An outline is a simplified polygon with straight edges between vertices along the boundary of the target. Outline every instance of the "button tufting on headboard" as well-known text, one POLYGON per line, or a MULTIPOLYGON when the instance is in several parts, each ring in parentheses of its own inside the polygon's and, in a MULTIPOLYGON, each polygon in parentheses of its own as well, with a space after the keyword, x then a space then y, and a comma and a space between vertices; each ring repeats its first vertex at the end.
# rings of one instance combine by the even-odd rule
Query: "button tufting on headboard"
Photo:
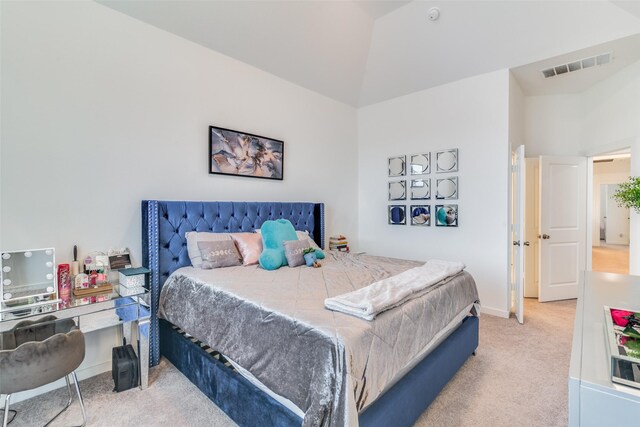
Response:
POLYGON ((223 232, 253 232, 261 227, 266 220, 284 218, 290 220, 296 229, 308 231, 320 246, 324 246, 324 205, 320 203, 256 202, 194 202, 172 201, 142 201, 142 239, 143 247, 142 264, 151 270, 149 280, 151 300, 150 363, 152 367, 158 364, 160 356, 157 313, 161 288, 169 275, 179 268, 190 265, 190 261, 186 249, 185 233, 190 231, 223 232))

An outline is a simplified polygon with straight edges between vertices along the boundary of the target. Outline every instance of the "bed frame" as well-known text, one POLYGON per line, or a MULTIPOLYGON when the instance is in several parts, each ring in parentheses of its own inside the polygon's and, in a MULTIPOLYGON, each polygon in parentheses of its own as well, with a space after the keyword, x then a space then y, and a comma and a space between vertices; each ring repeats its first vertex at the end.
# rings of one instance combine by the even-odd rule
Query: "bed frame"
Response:
MULTIPOLYGON (((190 265, 186 244, 185 233, 190 231, 213 232, 251 232, 259 229, 264 221, 282 218, 290 220, 296 229, 308 231, 319 246, 324 247, 324 204, 299 202, 214 202, 144 200, 142 204, 142 264, 151 270, 149 279, 151 315, 150 342, 150 366, 156 366, 163 355, 232 419, 241 426, 268 426, 281 427, 300 426, 303 420, 226 365, 224 358, 206 345, 184 335, 173 325, 157 318, 160 291, 168 276, 178 268, 190 265)), ((455 331, 407 374, 359 415, 359 424, 364 427, 401 426, 412 426, 419 417, 478 346, 478 318, 471 316, 465 319, 455 331)))

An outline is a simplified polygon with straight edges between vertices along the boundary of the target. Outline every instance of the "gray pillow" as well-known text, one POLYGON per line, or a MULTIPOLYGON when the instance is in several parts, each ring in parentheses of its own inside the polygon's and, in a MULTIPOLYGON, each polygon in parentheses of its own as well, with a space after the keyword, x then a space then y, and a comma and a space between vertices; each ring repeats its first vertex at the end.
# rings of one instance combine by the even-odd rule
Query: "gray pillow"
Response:
POLYGON ((292 267, 296 267, 305 264, 304 255, 303 250, 311 247, 310 242, 306 239, 303 240, 298 240, 284 241, 283 244, 286 258, 289 266, 292 267))
POLYGON ((242 263, 241 257, 237 249, 233 240, 224 240, 222 241, 208 241, 198 242, 198 247, 200 250, 202 258, 201 269, 210 269, 233 266, 241 265, 242 263))

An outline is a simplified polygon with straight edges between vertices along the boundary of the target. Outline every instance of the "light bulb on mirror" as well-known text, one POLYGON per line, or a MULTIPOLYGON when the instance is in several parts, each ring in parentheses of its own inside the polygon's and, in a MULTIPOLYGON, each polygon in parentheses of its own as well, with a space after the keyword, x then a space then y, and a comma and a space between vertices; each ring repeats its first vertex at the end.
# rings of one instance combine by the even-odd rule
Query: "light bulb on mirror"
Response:
POLYGON ((49 273, 46 275, 46 277, 48 280, 52 280, 53 278, 53 274, 49 273))
POLYGON ((9 273, 11 271, 11 267, 9 266, 4 266, 3 268, 3 272, 5 273, 9 273))
POLYGON ((3 253, 2 256, 3 259, 7 260, 11 258, 11 254, 7 253, 3 253))
POLYGON ((11 285, 12 281, 9 279, 4 279, 3 284, 5 285, 3 286, 7 286, 11 285))
POLYGON ((24 255, 26 258, 30 258, 32 256, 32 252, 28 251, 26 251, 25 253, 24 251, 24 255))

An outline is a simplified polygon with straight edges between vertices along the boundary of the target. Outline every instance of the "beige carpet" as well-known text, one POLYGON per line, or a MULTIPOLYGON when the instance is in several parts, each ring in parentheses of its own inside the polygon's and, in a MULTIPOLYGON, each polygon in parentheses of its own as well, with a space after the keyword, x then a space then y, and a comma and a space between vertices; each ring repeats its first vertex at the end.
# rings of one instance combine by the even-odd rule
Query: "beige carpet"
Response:
MULTIPOLYGON (((485 315, 480 318, 480 345, 476 357, 472 356, 415 425, 420 427, 433 426, 443 427, 464 426, 567 426, 567 383, 575 300, 541 304, 534 300, 525 300, 525 325, 520 325, 513 319, 503 319, 485 315)), ((113 384, 109 372, 81 382, 89 417, 89 426, 235 426, 233 422, 168 362, 164 359, 159 366, 151 370, 150 386, 146 391, 132 390, 120 393, 112 393, 113 384)), ((60 389, 11 406, 20 412, 10 427, 42 425, 63 404, 66 390, 60 389)), ((53 425, 58 426, 78 425, 81 418, 78 406, 75 402, 73 407, 53 425)))
POLYGON ((592 271, 615 273, 622 274, 629 274, 629 245, 601 245, 599 246, 592 246, 592 271))

